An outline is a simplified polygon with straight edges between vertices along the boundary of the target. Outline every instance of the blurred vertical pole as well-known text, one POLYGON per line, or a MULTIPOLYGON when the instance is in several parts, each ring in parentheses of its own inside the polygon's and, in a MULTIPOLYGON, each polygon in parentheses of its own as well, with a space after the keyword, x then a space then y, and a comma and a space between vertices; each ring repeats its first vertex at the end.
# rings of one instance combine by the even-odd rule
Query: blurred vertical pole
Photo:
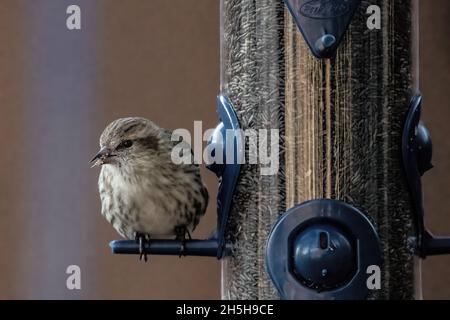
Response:
POLYGON ((84 273, 88 263, 86 251, 91 245, 88 239, 93 219, 91 204, 96 194, 89 191, 96 181, 90 177, 88 161, 92 151, 93 130, 96 126, 97 108, 96 88, 97 44, 96 22, 99 11, 98 5, 91 1, 76 1, 81 10, 81 30, 68 30, 65 20, 70 16, 65 12, 71 3, 66 1, 42 0, 24 3, 20 17, 26 31, 22 46, 24 58, 21 68, 23 75, 21 122, 23 140, 19 142, 21 149, 18 157, 24 177, 19 209, 17 215, 22 223, 14 227, 20 240, 16 252, 19 262, 17 267, 19 275, 16 285, 21 298, 43 298, 80 297, 83 292, 79 290, 71 291, 66 287, 66 268, 71 265, 78 265, 84 273))
POLYGON ((21 169, 22 165, 18 160, 22 146, 18 141, 25 139, 22 127, 23 88, 25 80, 23 62, 27 60, 24 46, 27 31, 20 18, 24 5, 18 1, 2 1, 0 8, 0 37, 2 41, 0 48, 0 93, 1 116, 0 121, 0 141, 2 145, 8 145, 8 152, 2 152, 0 159, 0 253, 0 300, 18 298, 17 282, 21 281, 21 275, 18 271, 18 256, 16 246, 11 246, 11 239, 17 239, 17 228, 12 227, 22 225, 26 217, 17 218, 21 205, 21 199, 17 197, 23 191, 23 182, 26 178, 21 169))
POLYGON ((362 1, 334 59, 320 60, 314 57, 282 1, 272 0, 222 0, 222 90, 228 94, 236 109, 243 128, 281 128, 280 172, 272 177, 260 177, 260 166, 245 165, 235 196, 235 204, 231 219, 230 236, 234 242, 233 256, 223 262, 222 298, 273 298, 277 296, 267 279, 263 258, 267 234, 276 217, 287 208, 312 199, 326 198, 342 200, 366 212, 374 223, 381 238, 383 252, 382 289, 370 297, 377 299, 409 299, 420 298, 420 268, 407 241, 414 235, 413 210, 403 169, 401 155, 403 127, 413 92, 417 90, 418 77, 417 66, 417 0, 362 1), (382 30, 369 30, 367 24, 368 15, 365 10, 372 4, 381 8, 382 30))

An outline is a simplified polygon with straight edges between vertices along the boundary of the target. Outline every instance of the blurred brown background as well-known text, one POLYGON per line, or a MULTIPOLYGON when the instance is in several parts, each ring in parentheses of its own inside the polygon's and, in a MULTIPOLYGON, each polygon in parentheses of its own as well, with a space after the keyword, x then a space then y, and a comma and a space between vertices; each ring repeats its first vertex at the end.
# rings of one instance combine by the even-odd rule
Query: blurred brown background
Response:
MULTIPOLYGON (((98 170, 89 169, 89 158, 97 151, 98 137, 106 124, 118 117, 132 115, 146 116, 164 127, 192 129, 194 120, 202 120, 205 128, 211 128, 216 124, 215 97, 219 89, 219 0, 98 0, 94 1, 38 0, 0 0, 0 178, 0 298, 70 298, 115 298, 160 299, 173 298, 208 299, 219 298, 220 264, 214 259, 163 257, 152 257, 149 264, 139 263, 134 256, 112 256, 107 243, 118 236, 101 216, 96 184, 98 170), (82 31, 68 31, 65 26, 66 9, 69 4, 78 4, 82 9, 82 31), (82 291, 66 290, 66 267, 74 263, 82 268, 82 291)), ((434 138, 436 168, 425 177, 425 196, 428 225, 436 234, 450 234, 450 140, 446 138, 450 132, 450 43, 447 38, 450 33, 450 2, 446 0, 421 1, 421 89, 425 97, 425 119, 434 138)), ((435 257, 424 261, 423 280, 425 298, 450 299, 450 257, 435 257)), ((196 232, 197 237, 207 236, 213 227, 215 210, 211 205, 207 215, 196 232)), ((211 193, 215 193, 216 179, 210 172, 203 172, 211 193)))

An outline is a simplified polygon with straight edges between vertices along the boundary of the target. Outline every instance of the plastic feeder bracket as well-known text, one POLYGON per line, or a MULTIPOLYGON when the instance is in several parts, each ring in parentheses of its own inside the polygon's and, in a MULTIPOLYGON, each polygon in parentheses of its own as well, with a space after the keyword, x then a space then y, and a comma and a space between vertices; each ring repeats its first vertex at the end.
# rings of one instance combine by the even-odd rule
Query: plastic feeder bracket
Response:
POLYGON ((333 57, 345 34, 351 22, 357 8, 358 8, 362 0, 285 0, 286 4, 305 40, 308 44, 314 56, 321 59, 333 57))

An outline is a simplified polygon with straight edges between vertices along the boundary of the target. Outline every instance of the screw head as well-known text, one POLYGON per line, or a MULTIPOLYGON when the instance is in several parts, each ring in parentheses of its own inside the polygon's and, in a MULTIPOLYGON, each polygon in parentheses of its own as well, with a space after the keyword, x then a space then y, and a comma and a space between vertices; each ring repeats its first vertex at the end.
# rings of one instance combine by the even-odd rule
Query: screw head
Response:
POLYGON ((336 44, 336 38, 334 35, 330 34, 325 34, 316 41, 315 46, 316 50, 322 55, 326 53, 336 44))

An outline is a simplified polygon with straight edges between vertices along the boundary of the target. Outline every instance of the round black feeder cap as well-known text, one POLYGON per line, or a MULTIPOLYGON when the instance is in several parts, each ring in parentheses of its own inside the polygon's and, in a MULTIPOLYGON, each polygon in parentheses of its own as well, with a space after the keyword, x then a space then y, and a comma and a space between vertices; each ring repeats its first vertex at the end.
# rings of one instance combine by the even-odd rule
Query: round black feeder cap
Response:
POLYGON ((360 300, 368 298, 370 293, 367 283, 369 275, 367 271, 369 267, 376 266, 381 267, 382 258, 379 239, 376 230, 366 215, 356 208, 341 201, 323 199, 308 202, 298 205, 282 215, 271 231, 267 242, 266 255, 266 265, 268 273, 279 293, 282 299, 317 300, 360 300))

